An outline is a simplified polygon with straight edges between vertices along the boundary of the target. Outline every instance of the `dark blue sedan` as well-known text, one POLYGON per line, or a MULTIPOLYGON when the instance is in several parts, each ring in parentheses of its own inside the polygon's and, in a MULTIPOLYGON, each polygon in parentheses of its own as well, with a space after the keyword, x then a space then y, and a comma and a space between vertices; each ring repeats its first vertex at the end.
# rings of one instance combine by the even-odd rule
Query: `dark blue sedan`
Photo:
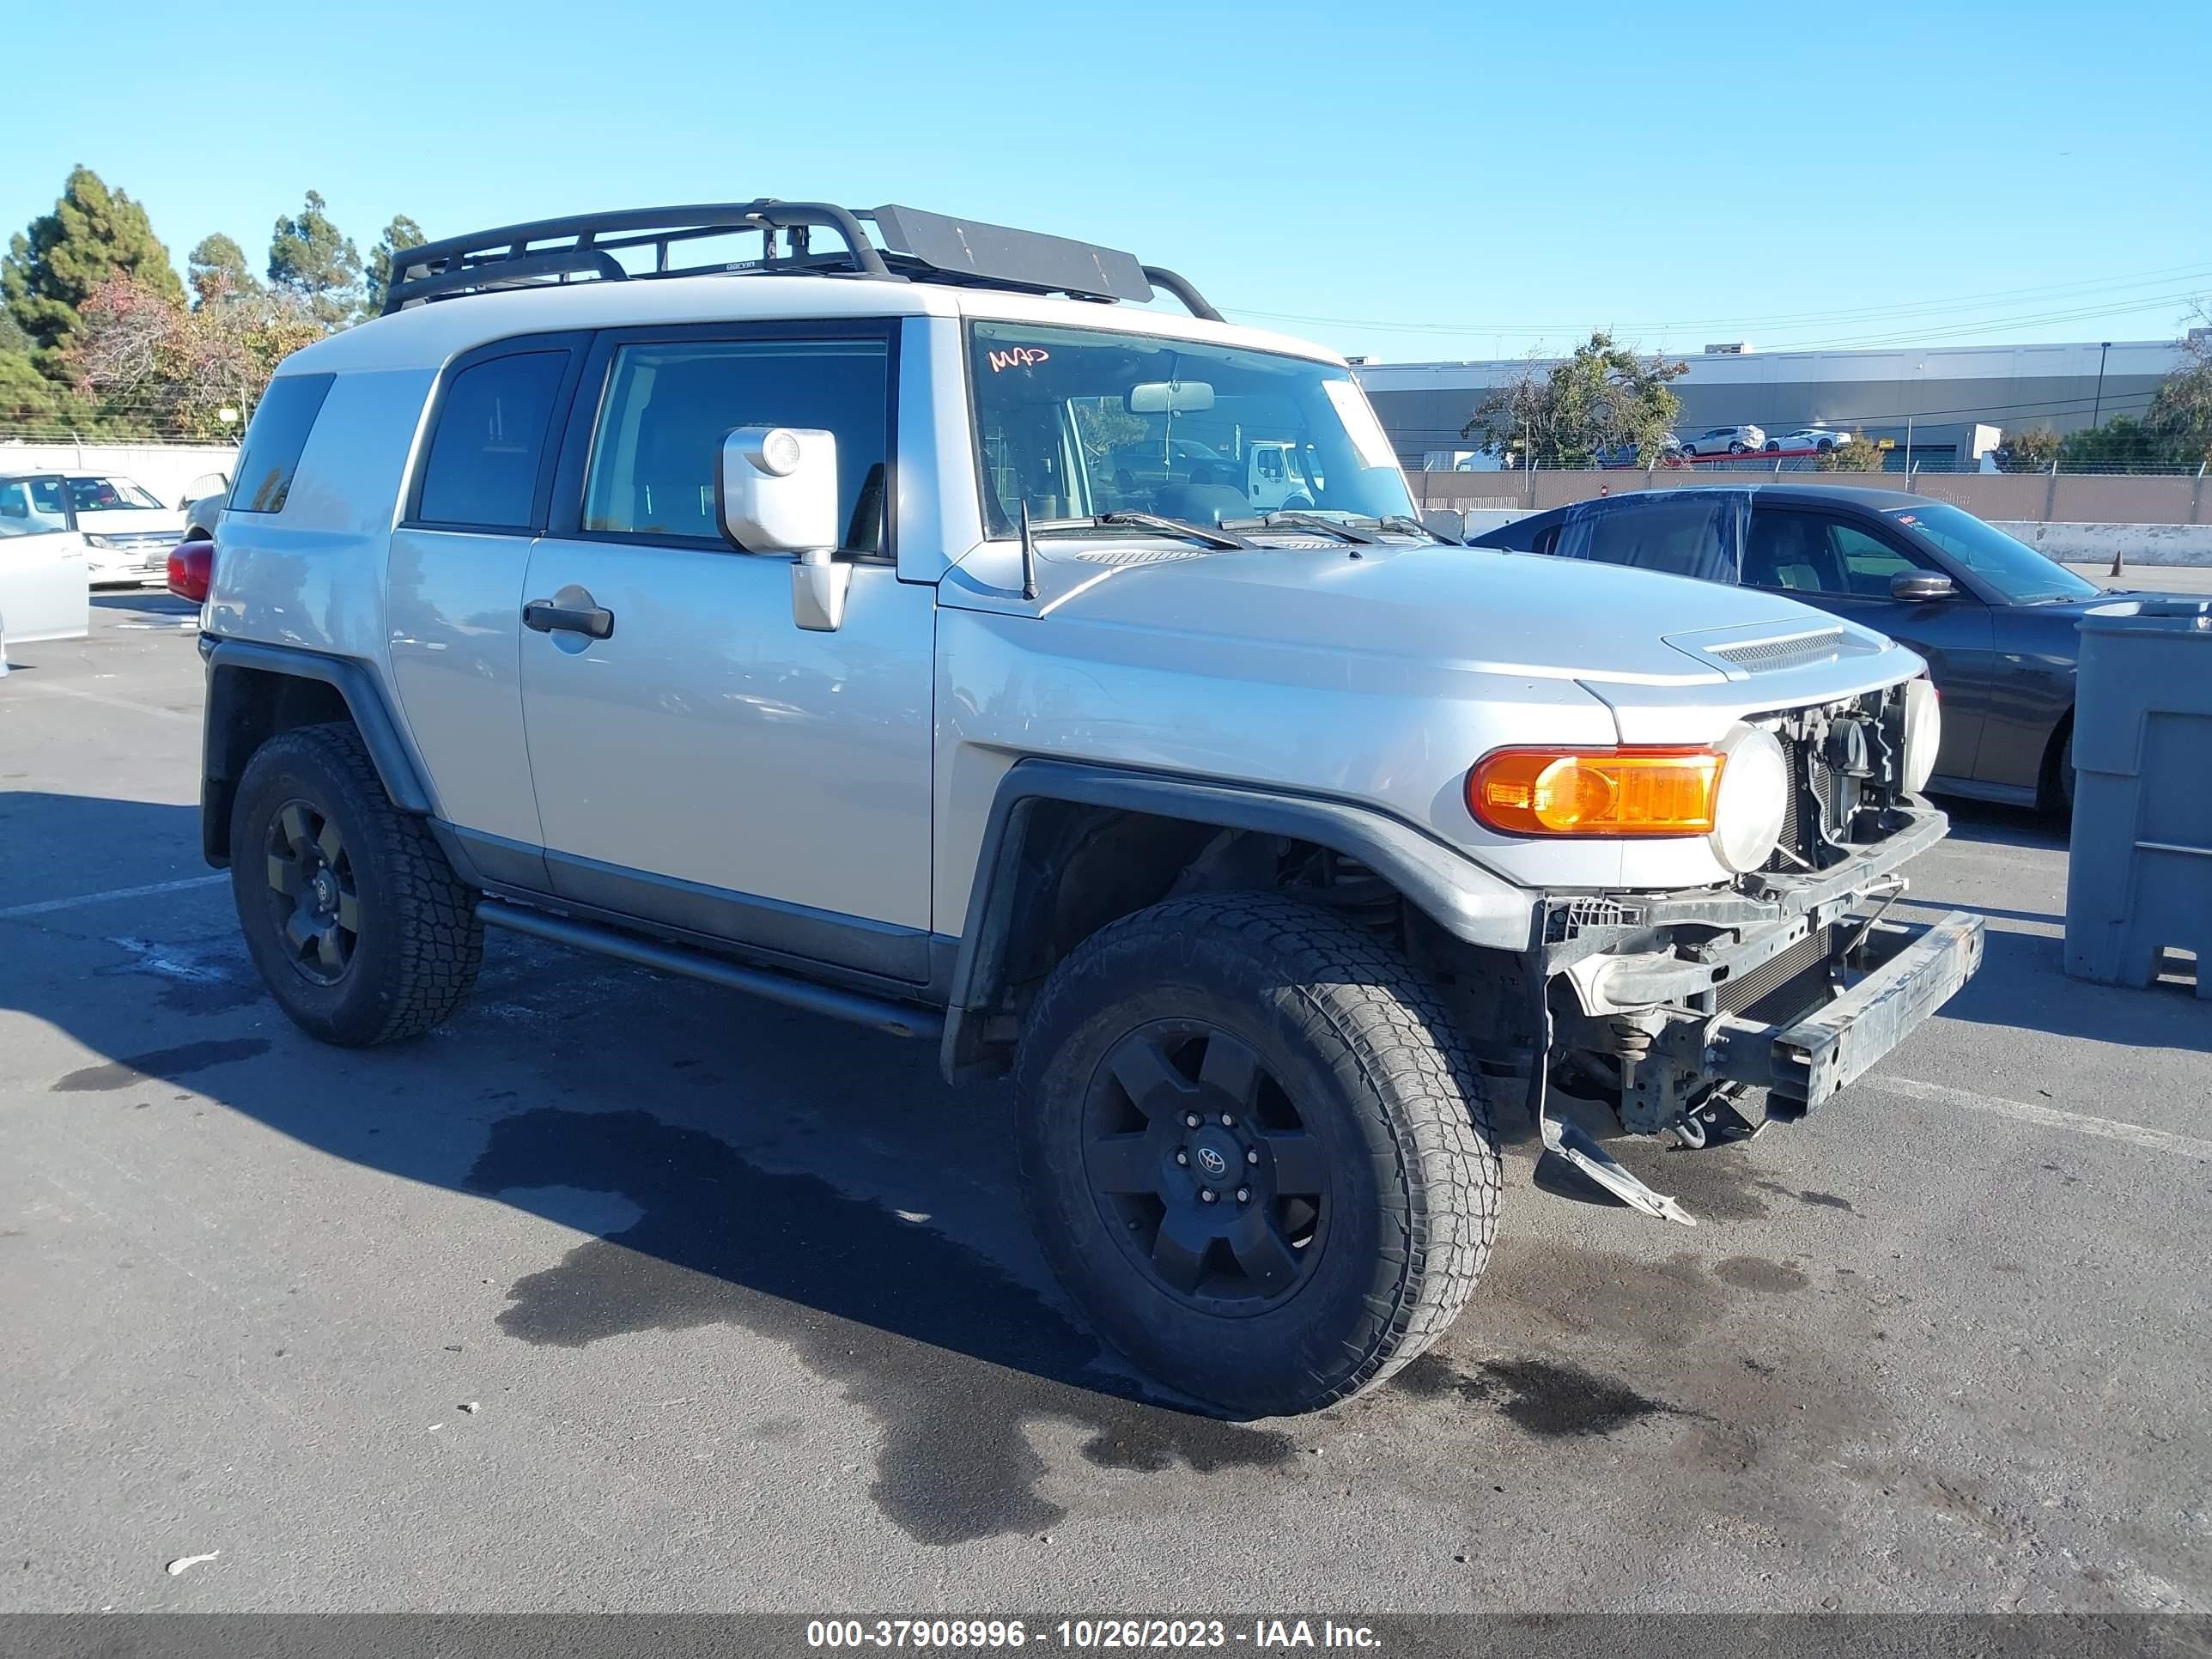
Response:
POLYGON ((1896 491, 1765 484, 1639 490, 1538 514, 1469 539, 1477 547, 1591 559, 1775 591, 1901 641, 1926 658, 1943 698, 1943 738, 1931 790, 2022 805, 2071 805, 2071 744, 2079 618, 2113 597, 1989 524, 1952 505, 1896 491))

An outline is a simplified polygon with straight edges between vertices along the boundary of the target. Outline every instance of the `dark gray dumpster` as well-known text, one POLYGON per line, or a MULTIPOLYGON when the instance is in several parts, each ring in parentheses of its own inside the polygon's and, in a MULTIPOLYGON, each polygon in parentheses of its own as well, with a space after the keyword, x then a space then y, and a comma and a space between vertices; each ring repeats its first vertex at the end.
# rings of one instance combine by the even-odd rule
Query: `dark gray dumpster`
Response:
POLYGON ((2064 969, 2073 976, 2108 983, 2147 987, 2158 977, 2162 952, 2171 947, 2196 952, 2198 997, 2212 1000, 2212 601, 2142 600, 2094 612, 2082 620, 2073 748, 2076 772, 2064 948, 2064 969))

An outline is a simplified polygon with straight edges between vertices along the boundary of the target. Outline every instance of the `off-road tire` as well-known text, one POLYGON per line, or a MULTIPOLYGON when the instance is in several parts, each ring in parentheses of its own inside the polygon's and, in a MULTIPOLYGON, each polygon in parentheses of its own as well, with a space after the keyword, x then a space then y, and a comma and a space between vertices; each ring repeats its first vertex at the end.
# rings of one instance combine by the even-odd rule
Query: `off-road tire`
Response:
POLYGON ((1476 1065, 1441 1000, 1394 949, 1326 910, 1273 895, 1240 894, 1170 900, 1110 924, 1080 945, 1052 973, 1025 1021, 1016 1064, 1018 1162, 1035 1234, 1064 1288, 1104 1338, 1148 1376, 1231 1417, 1261 1417, 1316 1410, 1380 1383, 1447 1330, 1483 1273, 1495 1232, 1500 1180, 1495 1141, 1476 1065), (1324 1146, 1334 1188, 1325 1253, 1304 1269, 1297 1290, 1258 1312, 1229 1318, 1188 1307, 1148 1278, 1115 1233, 1083 1170, 1092 1080, 1118 1042, 1157 1024, 1196 1021, 1249 1046, 1324 1146))
POLYGON ((393 806, 358 733, 349 724, 325 724, 295 728, 270 739, 253 754, 237 787, 231 827, 231 882, 243 934, 269 990, 285 1013, 310 1035, 340 1047, 368 1047, 419 1036, 446 1020, 466 998, 477 978, 483 956, 483 928, 474 912, 477 894, 459 882, 423 820, 393 806), (350 958, 334 982, 319 984, 295 967, 281 928, 269 913, 267 840, 277 815, 294 800, 307 803, 339 827, 359 904, 359 930, 350 958))

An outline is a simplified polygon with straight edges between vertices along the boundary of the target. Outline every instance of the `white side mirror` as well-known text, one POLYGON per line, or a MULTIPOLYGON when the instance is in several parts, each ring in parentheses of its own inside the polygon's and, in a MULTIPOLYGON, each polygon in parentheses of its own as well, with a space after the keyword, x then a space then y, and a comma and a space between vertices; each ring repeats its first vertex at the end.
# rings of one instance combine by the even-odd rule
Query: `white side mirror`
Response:
POLYGON ((750 426, 732 430, 722 442, 716 477, 720 521, 725 535, 741 552, 797 555, 792 568, 792 605, 796 625, 814 631, 834 631, 842 625, 851 568, 833 557, 841 538, 836 435, 824 429, 750 426))

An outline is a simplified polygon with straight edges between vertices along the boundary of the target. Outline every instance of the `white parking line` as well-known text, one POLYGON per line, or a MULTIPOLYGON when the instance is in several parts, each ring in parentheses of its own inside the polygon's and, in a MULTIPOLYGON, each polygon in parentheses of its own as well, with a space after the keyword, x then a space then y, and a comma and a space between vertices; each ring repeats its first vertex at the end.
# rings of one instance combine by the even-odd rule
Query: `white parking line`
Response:
POLYGON ((227 873, 218 872, 155 884, 18 905, 0 909, 0 921, 43 915, 118 900, 152 896, 205 886, 229 880, 227 873))
MULTIPOLYGON (((81 688, 44 683, 35 683, 20 688, 21 695, 41 695, 70 697, 166 720, 200 725, 202 718, 198 714, 168 708, 84 690, 81 688)), ((19 688, 10 685, 9 696, 16 695, 19 688)))
POLYGON ((2154 1151, 2212 1160, 2212 1141, 2003 1097, 1992 1097, 1906 1078, 1875 1077, 1866 1079, 1865 1086, 1936 1103, 1954 1105, 2007 1116, 2039 1126, 2115 1140, 2154 1151))

